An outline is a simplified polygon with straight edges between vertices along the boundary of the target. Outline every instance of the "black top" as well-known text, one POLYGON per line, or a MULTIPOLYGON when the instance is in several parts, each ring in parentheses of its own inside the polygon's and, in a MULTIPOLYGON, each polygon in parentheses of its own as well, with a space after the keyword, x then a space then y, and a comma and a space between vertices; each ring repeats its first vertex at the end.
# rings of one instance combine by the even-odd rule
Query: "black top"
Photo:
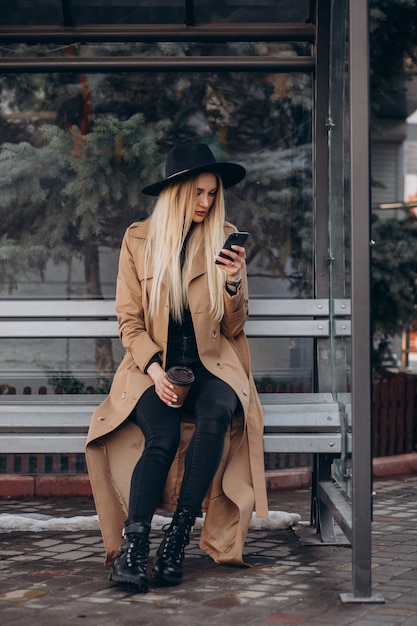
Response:
MULTIPOLYGON (((193 324, 191 314, 189 308, 185 308, 183 315, 183 319, 179 322, 175 321, 170 315, 168 334, 167 368, 174 365, 184 365, 192 368, 192 364, 196 365, 199 359, 193 324)), ((182 267, 185 259, 187 245, 194 225, 193 223, 185 239, 183 247, 181 251, 181 265, 182 267)), ((152 362, 159 362, 161 365, 161 358, 157 353, 149 361, 145 369, 145 374, 152 362)))

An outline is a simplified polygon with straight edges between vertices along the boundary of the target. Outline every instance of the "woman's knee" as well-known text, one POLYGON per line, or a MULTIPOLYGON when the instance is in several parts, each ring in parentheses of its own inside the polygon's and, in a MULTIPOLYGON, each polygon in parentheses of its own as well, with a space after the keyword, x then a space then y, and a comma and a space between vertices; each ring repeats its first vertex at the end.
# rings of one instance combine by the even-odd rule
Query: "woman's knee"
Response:
POLYGON ((180 442, 180 421, 176 415, 172 415, 173 409, 167 411, 160 407, 150 406, 148 402, 139 402, 134 411, 132 416, 136 424, 142 431, 145 440, 144 445, 144 449, 147 453, 153 450, 157 454, 170 457, 174 456, 180 442))
POLYGON ((196 414, 195 416, 197 429, 206 433, 224 437, 230 424, 234 411, 234 406, 226 405, 220 400, 215 398, 212 398, 211 402, 205 404, 203 408, 196 410, 196 414))
POLYGON ((175 456, 177 450, 180 442, 180 433, 155 433, 151 436, 145 439, 145 449, 148 453, 151 449, 154 453, 171 458, 175 456))

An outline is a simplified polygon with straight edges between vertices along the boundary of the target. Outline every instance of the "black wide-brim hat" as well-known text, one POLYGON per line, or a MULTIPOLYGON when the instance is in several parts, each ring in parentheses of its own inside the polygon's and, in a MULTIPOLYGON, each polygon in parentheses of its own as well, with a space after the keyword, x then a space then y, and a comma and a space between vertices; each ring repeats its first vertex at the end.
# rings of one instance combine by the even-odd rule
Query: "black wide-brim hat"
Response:
POLYGON ((142 193, 153 196, 158 196, 161 191, 170 184, 191 175, 197 175, 204 172, 212 172, 218 174, 222 181, 224 188, 230 187, 240 182, 246 176, 246 171, 244 167, 236 163, 217 161, 214 156, 208 145, 201 143, 193 143, 174 147, 169 153, 167 157, 165 171, 165 179, 156 183, 149 185, 142 189, 142 193))

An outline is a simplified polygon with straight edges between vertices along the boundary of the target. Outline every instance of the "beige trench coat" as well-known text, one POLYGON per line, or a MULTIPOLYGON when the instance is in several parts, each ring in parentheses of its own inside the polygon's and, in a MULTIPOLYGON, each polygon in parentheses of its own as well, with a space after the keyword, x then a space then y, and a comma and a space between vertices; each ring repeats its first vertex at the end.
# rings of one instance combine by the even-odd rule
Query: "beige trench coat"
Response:
MULTIPOLYGON (((254 507, 259 518, 268 516, 263 453, 263 414, 251 373, 248 345, 243 330, 248 311, 247 275, 243 276, 242 287, 236 296, 225 296, 225 313, 221 324, 213 321, 209 314, 208 291, 204 257, 202 253, 196 260, 189 285, 189 301, 200 358, 205 367, 215 375, 224 380, 234 389, 241 402, 243 413, 234 418, 226 438, 222 461, 204 502, 206 516, 199 544, 216 562, 243 565, 242 552, 249 524, 254 507)), ((143 248, 148 230, 148 221, 132 224, 126 231, 121 248, 117 285, 116 312, 118 317, 120 338, 126 352, 115 375, 109 395, 93 414, 86 444, 86 456, 89 474, 107 556, 105 564, 111 564, 118 553, 121 542, 121 534, 127 514, 131 474, 143 450, 143 435, 138 426, 130 421, 129 417, 139 398, 154 382, 143 370, 153 355, 159 353, 165 365, 169 317, 168 297, 166 290, 162 288, 160 314, 151 322, 142 298, 142 289, 144 281, 143 248)), ((192 418, 184 415, 180 445, 165 487, 161 509, 174 510, 180 489, 185 451, 194 428, 192 418)), ((225 223, 225 235, 234 230, 231 224, 225 223)), ((151 281, 148 275, 148 290, 151 281)))

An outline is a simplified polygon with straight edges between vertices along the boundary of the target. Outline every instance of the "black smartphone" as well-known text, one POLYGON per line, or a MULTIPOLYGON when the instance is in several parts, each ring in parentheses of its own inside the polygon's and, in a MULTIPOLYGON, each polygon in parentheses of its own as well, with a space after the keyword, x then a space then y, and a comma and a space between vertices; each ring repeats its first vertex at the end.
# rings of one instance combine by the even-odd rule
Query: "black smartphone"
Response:
MULTIPOLYGON (((231 245, 245 246, 244 245, 250 233, 247 232, 232 232, 228 237, 222 248, 228 250, 232 250, 231 245)), ((222 252, 218 255, 224 258, 231 258, 222 252)), ((216 260, 215 263, 218 264, 222 264, 220 260, 216 260)))

